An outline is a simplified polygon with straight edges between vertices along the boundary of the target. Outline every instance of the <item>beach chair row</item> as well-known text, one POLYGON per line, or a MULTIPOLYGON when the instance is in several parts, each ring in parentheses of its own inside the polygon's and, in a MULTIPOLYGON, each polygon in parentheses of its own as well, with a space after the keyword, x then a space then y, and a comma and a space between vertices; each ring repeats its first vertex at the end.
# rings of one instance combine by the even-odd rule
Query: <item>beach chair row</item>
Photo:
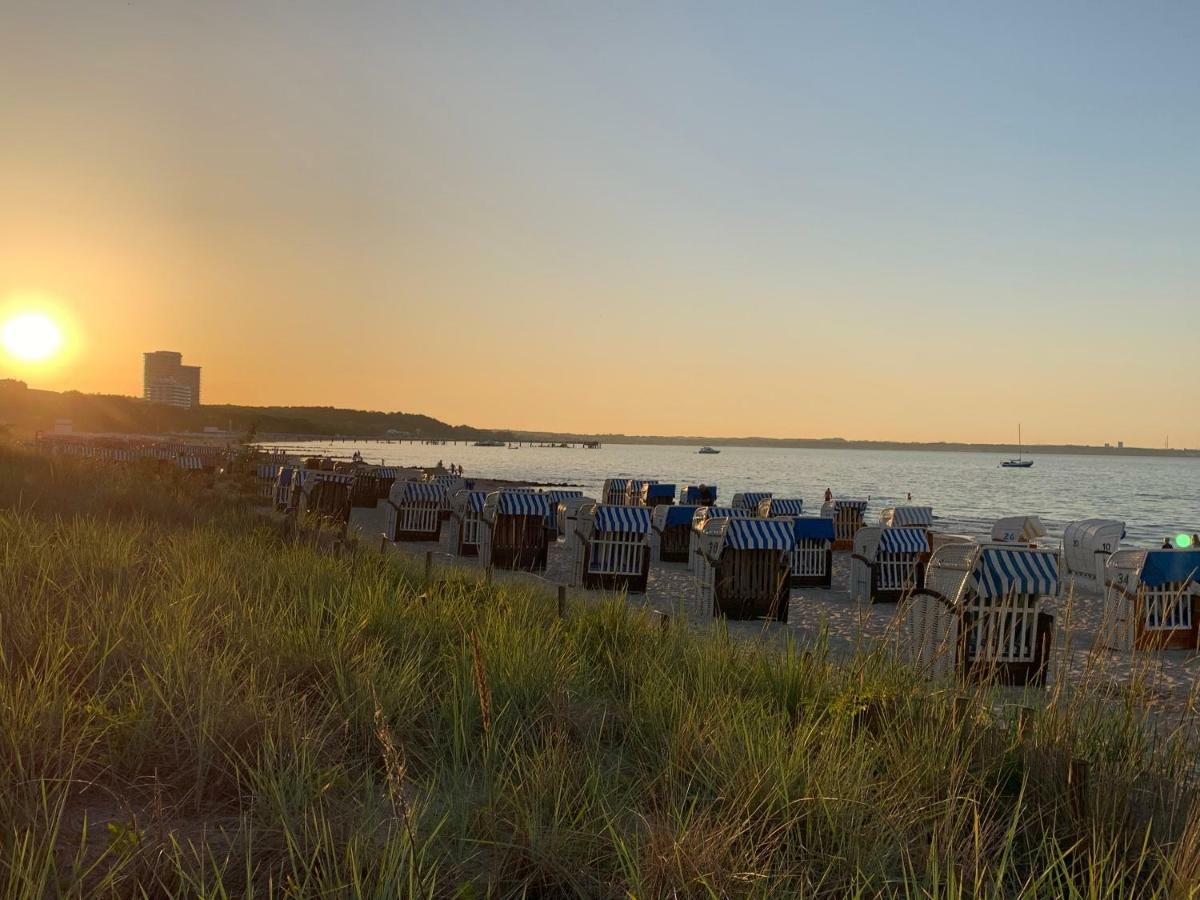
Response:
POLYGON ((1063 579, 1078 577, 1109 588, 1109 600, 1119 605, 1117 643, 1126 649, 1196 646, 1198 620, 1195 581, 1200 552, 1121 550, 1122 523, 1093 519, 1068 528, 1060 552, 1037 545, 1047 532, 1035 515, 998 519, 984 541, 949 535, 933 536, 933 509, 923 506, 891 506, 881 511, 879 525, 865 525, 866 500, 836 500, 823 504, 820 516, 804 516, 802 501, 761 492, 736 493, 729 507, 716 506, 716 488, 706 486, 702 504, 675 501, 702 498, 688 486, 676 493, 675 486, 639 479, 609 479, 601 493, 615 502, 596 501, 577 491, 502 490, 486 494, 449 482, 399 482, 389 495, 386 530, 391 541, 437 541, 448 523, 453 551, 497 568, 538 572, 546 569, 548 549, 557 540, 566 544, 572 583, 585 588, 641 593, 646 590, 652 562, 685 564, 693 574, 701 599, 719 617, 786 621, 792 588, 831 588, 834 551, 850 550, 850 596, 864 602, 900 602, 901 642, 905 658, 932 674, 989 672, 1008 683, 1040 683, 1053 641, 1053 602, 1061 595, 1063 579))

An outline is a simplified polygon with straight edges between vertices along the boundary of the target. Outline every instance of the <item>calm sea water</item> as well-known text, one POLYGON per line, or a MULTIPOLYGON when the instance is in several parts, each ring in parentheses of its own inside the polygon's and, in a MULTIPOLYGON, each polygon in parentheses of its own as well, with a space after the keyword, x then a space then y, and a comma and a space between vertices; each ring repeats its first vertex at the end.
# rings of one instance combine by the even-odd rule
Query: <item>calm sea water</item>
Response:
POLYGON ((1095 516, 1125 520, 1130 544, 1157 545, 1170 533, 1200 533, 1200 458, 1039 455, 1032 469, 1002 469, 996 454, 917 451, 790 449, 744 447, 722 448, 720 455, 699 455, 695 447, 610 444, 599 450, 523 447, 518 450, 457 445, 365 442, 277 444, 290 452, 348 458, 356 449, 370 462, 403 465, 462 464, 468 475, 577 485, 595 497, 606 477, 636 477, 683 484, 703 482, 719 486, 719 498, 728 501, 736 491, 770 490, 778 497, 802 497, 807 511, 817 514, 827 486, 839 497, 871 497, 868 520, 875 521, 880 508, 903 502, 910 491, 915 504, 932 506, 942 528, 967 533, 983 533, 1000 515, 1037 514, 1055 537, 1072 520, 1095 516))

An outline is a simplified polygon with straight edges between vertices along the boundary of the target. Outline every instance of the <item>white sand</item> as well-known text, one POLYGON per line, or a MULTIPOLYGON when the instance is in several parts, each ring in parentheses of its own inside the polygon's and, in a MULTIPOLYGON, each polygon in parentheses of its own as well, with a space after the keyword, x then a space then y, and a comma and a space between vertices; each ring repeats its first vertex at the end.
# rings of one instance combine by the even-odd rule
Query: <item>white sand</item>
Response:
MULTIPOLYGON (((1057 625, 1049 683, 1065 678, 1071 684, 1088 684, 1117 688, 1137 682, 1144 688, 1143 701, 1149 704, 1177 710, 1192 705, 1195 677, 1200 668, 1200 656, 1191 651, 1125 652, 1109 649, 1100 637, 1106 630, 1103 599, 1092 585, 1074 587, 1048 611, 1056 613, 1057 625)), ((789 634, 799 641, 814 641, 825 629, 831 650, 840 656, 887 639, 896 625, 897 603, 860 603, 851 599, 849 588, 850 553, 835 552, 832 589, 799 588, 791 591, 788 623, 764 622, 727 622, 730 633, 740 638, 782 641, 789 634)), ((671 615, 672 623, 682 620, 692 627, 705 627, 715 622, 710 608, 701 605, 698 583, 684 564, 652 561, 647 594, 629 596, 628 603, 671 615)), ((495 571, 496 579, 518 579, 551 587, 570 584, 570 562, 566 543, 561 540, 551 545, 546 573, 540 575, 495 571)), ((450 550, 447 526, 440 543, 387 544, 387 549, 423 558, 427 551, 434 553, 435 566, 480 570, 479 559, 456 557, 450 550)), ((383 524, 382 504, 375 510, 353 509, 351 527, 361 532, 363 542, 379 545, 383 524)), ((605 592, 568 587, 568 596, 583 600, 599 600, 605 592)))

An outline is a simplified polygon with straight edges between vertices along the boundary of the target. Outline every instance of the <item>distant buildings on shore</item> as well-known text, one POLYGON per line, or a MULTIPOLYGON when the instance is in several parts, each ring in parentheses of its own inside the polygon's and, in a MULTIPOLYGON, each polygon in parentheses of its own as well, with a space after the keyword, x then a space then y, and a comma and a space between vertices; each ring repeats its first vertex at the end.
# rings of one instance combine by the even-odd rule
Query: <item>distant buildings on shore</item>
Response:
POLYGON ((181 353, 170 351, 156 351, 144 353, 144 400, 185 408, 195 408, 200 406, 200 366, 183 366, 181 353))

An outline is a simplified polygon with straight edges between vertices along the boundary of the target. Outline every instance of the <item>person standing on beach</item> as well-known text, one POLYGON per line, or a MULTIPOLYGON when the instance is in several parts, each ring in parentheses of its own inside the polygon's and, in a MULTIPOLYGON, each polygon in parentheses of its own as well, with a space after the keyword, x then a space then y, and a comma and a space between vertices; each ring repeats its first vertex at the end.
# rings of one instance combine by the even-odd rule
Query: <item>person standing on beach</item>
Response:
POLYGON ((832 489, 827 487, 825 492, 824 497, 825 502, 830 502, 833 498, 832 489))

